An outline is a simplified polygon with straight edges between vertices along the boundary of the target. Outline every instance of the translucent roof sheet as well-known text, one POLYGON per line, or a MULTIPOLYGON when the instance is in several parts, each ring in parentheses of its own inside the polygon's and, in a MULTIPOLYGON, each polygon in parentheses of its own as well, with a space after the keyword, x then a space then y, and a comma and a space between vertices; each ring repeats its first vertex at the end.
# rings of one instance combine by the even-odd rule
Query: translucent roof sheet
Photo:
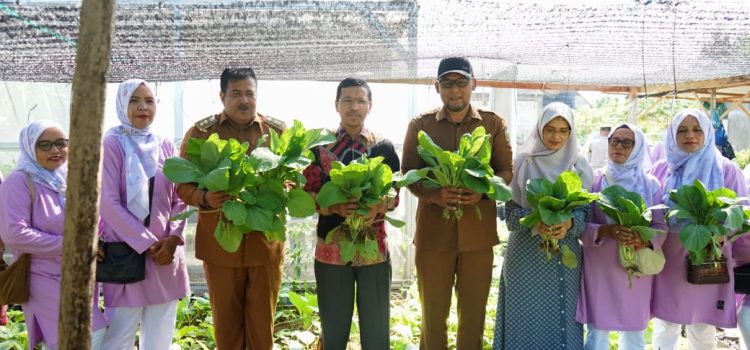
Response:
MULTIPOLYGON (((631 0, 575 1, 404 1, 165 1, 119 1, 109 79, 116 82, 133 76, 155 81, 214 79, 228 66, 253 66, 260 79, 285 80, 336 80, 353 75, 379 80, 410 81, 433 79, 439 59, 453 54, 470 57, 479 80, 610 86, 636 86, 687 82, 750 74, 750 0, 637 1, 631 0)), ((80 1, 0 1, 0 80, 66 82, 72 79, 79 19, 80 1)))

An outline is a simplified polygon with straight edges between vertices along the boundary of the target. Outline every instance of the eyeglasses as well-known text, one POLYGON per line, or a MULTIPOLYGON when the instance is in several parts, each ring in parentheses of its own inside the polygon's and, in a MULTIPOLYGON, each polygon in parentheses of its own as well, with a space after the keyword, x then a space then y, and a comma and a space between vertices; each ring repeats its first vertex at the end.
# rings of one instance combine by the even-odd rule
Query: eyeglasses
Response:
POLYGON ((613 148, 617 146, 618 144, 622 146, 622 148, 627 149, 629 149, 633 147, 636 141, 629 139, 610 138, 608 141, 609 146, 613 147, 613 148))
POLYGON ((470 83, 470 79, 468 78, 462 78, 454 80, 448 79, 439 79, 438 81, 441 87, 445 89, 449 89, 455 86, 462 88, 466 87, 470 83))
POLYGON ((571 130, 568 128, 555 129, 554 127, 544 127, 542 130, 544 135, 552 136, 555 135, 560 135, 560 137, 566 138, 570 136, 571 130))
POLYGON ((43 151, 47 151, 51 150, 53 146, 60 150, 67 148, 69 145, 69 139, 58 139, 54 141, 45 140, 37 142, 36 147, 43 151))

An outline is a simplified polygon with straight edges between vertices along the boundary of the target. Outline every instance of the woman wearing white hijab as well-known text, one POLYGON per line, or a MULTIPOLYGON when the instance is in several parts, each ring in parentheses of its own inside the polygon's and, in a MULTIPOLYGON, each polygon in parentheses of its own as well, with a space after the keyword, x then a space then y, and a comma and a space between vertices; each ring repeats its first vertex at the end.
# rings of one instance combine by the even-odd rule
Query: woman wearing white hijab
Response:
MULTIPOLYGON (((643 331, 649 326, 653 275, 630 278, 619 262, 618 245, 630 246, 639 250, 650 246, 657 251, 666 237, 662 233, 649 242, 645 242, 628 228, 615 224, 594 204, 591 221, 581 238, 583 249, 583 276, 577 311, 577 320, 587 326, 586 350, 609 350, 609 331, 619 331, 619 350, 643 350, 646 346, 643 331)), ((663 201, 659 180, 647 173, 650 161, 644 134, 638 127, 625 123, 615 128, 608 137, 608 163, 606 167, 595 172, 592 191, 599 192, 610 186, 617 185, 642 197, 647 207, 659 204, 663 201)), ((663 210, 653 210, 651 228, 666 231, 663 210)))
MULTIPOLYGON (((666 262, 663 271, 655 277, 652 304, 652 314, 654 318, 653 348, 666 350, 675 349, 679 337, 681 324, 687 325, 689 349, 715 349, 715 327, 734 328, 736 324, 734 283, 696 285, 687 282, 687 254, 678 237, 683 224, 669 219, 669 232, 663 246, 666 262)), ((738 196, 745 197, 747 193, 744 178, 736 165, 721 155, 714 145, 714 129, 708 116, 700 110, 686 109, 675 115, 670 124, 665 143, 668 158, 655 163, 651 171, 662 183, 665 204, 669 202, 669 192, 683 185, 691 185, 697 178, 710 190, 726 187, 736 192, 738 196)), ((734 265, 732 243, 727 241, 723 244, 722 253, 727 259, 729 272, 734 265)))
MULTIPOLYGON (((17 166, 0 188, 0 234, 4 243, 12 249, 15 260, 24 252, 31 255, 29 300, 22 304, 28 336, 29 349, 41 344, 43 349, 57 349, 62 255, 64 227, 66 179, 67 174, 68 138, 60 125, 54 122, 41 120, 29 123, 21 130, 19 138, 20 154, 17 166)), ((95 287, 92 302, 92 349, 99 349, 105 330, 106 320, 98 308, 98 292, 95 287)))
POLYGON ((189 295, 189 284, 183 248, 183 236, 184 220, 173 222, 170 218, 184 211, 186 206, 176 194, 175 185, 168 180, 161 171, 165 159, 176 155, 175 148, 171 141, 153 134, 150 127, 156 114, 156 103, 153 93, 144 80, 132 79, 120 84, 117 95, 117 114, 121 124, 109 130, 103 141, 103 168, 101 202, 101 212, 103 227, 102 239, 107 242, 125 242, 139 253, 146 253, 146 279, 128 284, 103 283, 106 314, 111 323, 104 341, 104 348, 108 350, 132 350, 135 339, 136 330, 140 324, 139 349, 168 349, 173 335, 176 316, 177 300, 189 295))
MULTIPOLYGON (((501 278, 493 349, 560 349, 562 345, 567 349, 579 349, 583 347, 583 328, 575 319, 576 303, 578 297, 581 266, 571 269, 561 263, 559 257, 548 262, 539 247, 541 240, 540 235, 532 235, 531 230, 519 223, 520 219, 529 214, 531 210, 525 198, 525 186, 528 179, 543 178, 554 182, 560 173, 571 169, 580 176, 585 189, 590 189, 593 176, 590 166, 578 152, 572 110, 562 103, 552 103, 545 107, 534 131, 514 159, 514 177, 510 184, 513 190, 513 200, 506 204, 506 222, 511 233, 507 245, 501 278)), ((591 208, 587 206, 574 210, 574 219, 565 223, 549 226, 540 223, 537 230, 554 234, 561 244, 566 244, 581 262, 581 247, 578 238, 586 227, 591 208)))

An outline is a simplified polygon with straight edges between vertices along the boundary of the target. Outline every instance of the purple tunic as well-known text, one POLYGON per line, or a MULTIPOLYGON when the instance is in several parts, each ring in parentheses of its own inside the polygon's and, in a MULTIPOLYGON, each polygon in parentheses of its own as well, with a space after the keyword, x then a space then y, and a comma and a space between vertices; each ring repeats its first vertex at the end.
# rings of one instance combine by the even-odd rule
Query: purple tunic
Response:
MULTIPOLYGON (((617 241, 609 237, 603 238, 597 242, 599 225, 608 223, 607 216, 594 204, 591 220, 581 237, 583 248, 583 275, 577 307, 577 320, 584 324, 593 324, 595 328, 603 330, 632 331, 640 331, 647 328, 650 317, 650 310, 652 287, 654 276, 632 277, 632 287, 628 288, 628 276, 619 261, 617 241)), ((651 228, 667 231, 663 210, 653 211, 651 228)), ((602 170, 598 170, 595 176, 592 191, 599 192, 602 188, 602 170)), ((666 234, 658 235, 651 241, 654 249, 659 249, 666 238, 666 234)), ((640 195, 651 196, 653 205, 661 203, 661 189, 653 193, 640 195)), ((657 179, 650 176, 646 178, 656 184, 652 188, 659 188, 657 179)))
MULTIPOLYGON (((164 160, 175 155, 174 145, 167 139, 163 140, 160 146, 158 169, 155 175, 153 195, 150 214, 150 224, 147 229, 140 220, 127 210, 125 155, 122 147, 115 135, 109 135, 103 141, 103 168, 101 202, 101 215, 103 223, 103 240, 111 242, 125 242, 139 252, 144 252, 156 242, 171 235, 177 237, 184 243, 183 231, 186 220, 174 222, 169 219, 185 210, 186 206, 176 194, 176 186, 163 175, 162 170, 164 160)), ((158 265, 150 256, 146 256, 146 273, 144 281, 128 284, 119 284, 103 283, 105 307, 138 307, 160 304, 182 298, 189 294, 189 283, 183 245, 179 245, 176 250, 173 263, 168 265, 158 265)))
MULTIPOLYGON (((736 241, 734 243, 732 247, 733 253, 734 259, 735 257, 736 266, 738 266, 750 263, 750 234, 745 234, 736 241)), ((740 305, 750 307, 750 295, 737 294, 738 304, 738 308, 740 305)))
MULTIPOLYGON (((43 341, 51 347, 56 347, 58 342, 58 327, 64 219, 64 211, 61 205, 58 193, 35 181, 36 197, 33 202, 33 218, 31 210, 32 204, 26 175, 20 171, 14 171, 0 188, 0 234, 5 244, 13 250, 15 260, 22 253, 31 253, 30 284, 30 296, 28 301, 22 305, 28 332, 29 345, 31 348, 43 341)), ((98 289, 94 288, 92 311, 93 331, 106 327, 106 321, 98 306, 98 289)))
MULTIPOLYGON (((685 324, 703 323, 726 328, 736 327, 735 294, 733 288, 733 275, 731 271, 735 265, 731 241, 725 243, 722 249, 723 255, 727 257, 730 274, 730 282, 725 284, 694 285, 687 282, 687 253, 679 239, 679 230, 671 227, 667 239, 663 245, 663 249, 666 259, 664 270, 655 278, 652 302, 652 316, 674 323, 685 324)), ((734 163, 723 157, 720 159, 724 174, 724 186, 736 192, 739 197, 747 196, 747 190, 742 173, 734 163)), ((664 186, 667 179, 668 167, 666 161, 662 160, 654 165, 652 172, 664 186)))

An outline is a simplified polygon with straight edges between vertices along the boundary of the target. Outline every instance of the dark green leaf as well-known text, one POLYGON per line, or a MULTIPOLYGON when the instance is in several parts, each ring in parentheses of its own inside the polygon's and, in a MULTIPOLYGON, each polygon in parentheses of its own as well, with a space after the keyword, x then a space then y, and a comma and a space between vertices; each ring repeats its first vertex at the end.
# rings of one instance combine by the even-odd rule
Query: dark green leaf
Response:
POLYGON ((520 222, 523 225, 529 228, 531 228, 541 222, 541 217, 538 210, 533 210, 531 213, 521 219, 520 222))
POLYGON ((215 133, 210 135, 208 139, 201 145, 200 149, 201 153, 200 160, 202 164, 209 168, 213 168, 219 163, 221 150, 222 150, 226 142, 227 141, 220 140, 218 135, 219 134, 215 133))
MULTIPOLYGON (((434 142, 428 134, 421 130, 420 130, 418 134, 418 142, 420 147, 428 154, 438 159, 445 157, 443 149, 436 144, 434 142)), ((440 163, 446 163, 441 160, 440 163)))
POLYGON ((243 191, 239 193, 239 195, 241 200, 250 205, 252 205, 256 204, 257 200, 254 194, 248 191, 243 191))
POLYGON ((258 172, 262 172, 271 170, 276 168, 280 165, 281 157, 273 152, 269 148, 261 147, 254 149, 250 156, 250 163, 254 169, 258 172))
POLYGON ((339 240, 340 251, 341 259, 342 263, 346 263, 352 261, 354 256, 356 252, 356 248, 353 242, 344 240, 339 240))
POLYGON ((358 252, 365 260, 373 260, 377 258, 378 248, 378 244, 376 240, 372 239, 366 239, 363 245, 363 249, 359 250, 358 248, 358 252))
POLYGON ((316 208, 314 199, 306 192, 302 190, 298 189, 293 189, 288 192, 289 198, 287 202, 287 206, 289 211, 289 215, 293 217, 303 218, 314 214, 316 208))
POLYGON ((488 192, 488 197, 494 200, 504 202, 509 201, 512 197, 512 193, 511 188, 506 185, 503 179, 497 176, 491 176, 489 180, 491 188, 490 192, 488 192))
POLYGON ((187 158, 188 158, 194 161, 199 161, 201 154, 201 147, 206 141, 206 139, 189 138, 188 142, 187 151, 187 158))
POLYGON ((556 212, 562 211, 565 207, 566 202, 563 200, 548 196, 540 198, 538 205, 540 209, 544 208, 544 209, 556 212))
POLYGON ((297 157, 285 158, 279 163, 282 165, 294 169, 303 169, 313 162, 311 159, 304 156, 295 156, 297 157))
POLYGON ((461 181, 465 187, 474 192, 481 193, 486 193, 490 191, 490 185, 489 181, 485 178, 479 178, 471 176, 467 173, 463 173, 461 176, 461 181))
POLYGON ((283 209, 285 200, 283 193, 283 189, 280 191, 273 191, 270 186, 264 186, 263 189, 265 190, 259 190, 256 196, 256 205, 262 208, 267 209, 273 212, 277 212, 283 209))
POLYGON ((305 148, 309 149, 315 147, 332 143, 336 141, 336 137, 330 130, 324 129, 310 129, 305 132, 305 148))
POLYGON ((689 251, 694 252, 704 250, 711 238, 711 234, 709 230, 706 226, 697 224, 688 224, 679 232, 679 238, 685 248, 689 251))
POLYGON ((270 231, 272 227, 273 213, 271 210, 262 208, 255 206, 247 207, 246 214, 246 223, 251 229, 255 231, 266 232, 270 231))
POLYGON ((228 189, 229 181, 229 166, 217 168, 211 171, 205 176, 198 180, 198 186, 201 188, 205 188, 213 192, 219 192, 224 191, 228 189))
POLYGON ((187 219, 199 210, 195 209, 197 208, 193 208, 174 216, 170 218, 170 221, 179 221, 187 219))
POLYGON ((568 267, 570 269, 575 269, 578 265, 577 257, 567 245, 561 243, 560 247, 561 255, 561 260, 564 266, 568 267))
POLYGON ((405 222, 386 215, 384 219, 391 225, 394 227, 399 228, 403 227, 405 224, 405 222))
POLYGON ((662 234, 665 232, 661 230, 657 230, 647 226, 633 226, 629 228, 635 232, 637 232, 644 241, 649 241, 658 234, 662 234))
POLYGON ((198 166, 190 161, 177 157, 173 157, 165 160, 163 167, 164 175, 171 181, 175 183, 191 183, 196 182, 204 175, 198 166))
POLYGON ((426 177, 429 169, 426 168, 422 169, 413 169, 408 171, 405 175, 399 172, 393 175, 393 179, 396 183, 395 186, 399 188, 403 187, 408 186, 426 177))
POLYGON ((340 187, 332 182, 329 182, 323 185, 316 198, 321 207, 322 208, 326 208, 336 204, 345 203, 349 201, 350 199, 341 189, 340 187))
POLYGON ((737 230, 741 227, 744 222, 745 218, 743 208, 740 206, 733 206, 728 208, 727 217, 725 223, 728 229, 733 231, 737 230))
POLYGON ((226 218, 236 225, 240 226, 245 225, 246 219, 246 208, 244 204, 239 201, 227 201, 223 203, 223 211, 226 218))
POLYGON ((221 221, 217 225, 214 234, 218 244, 226 251, 230 253, 233 253, 237 251, 242 241, 243 237, 243 232, 238 228, 240 227, 221 221))

